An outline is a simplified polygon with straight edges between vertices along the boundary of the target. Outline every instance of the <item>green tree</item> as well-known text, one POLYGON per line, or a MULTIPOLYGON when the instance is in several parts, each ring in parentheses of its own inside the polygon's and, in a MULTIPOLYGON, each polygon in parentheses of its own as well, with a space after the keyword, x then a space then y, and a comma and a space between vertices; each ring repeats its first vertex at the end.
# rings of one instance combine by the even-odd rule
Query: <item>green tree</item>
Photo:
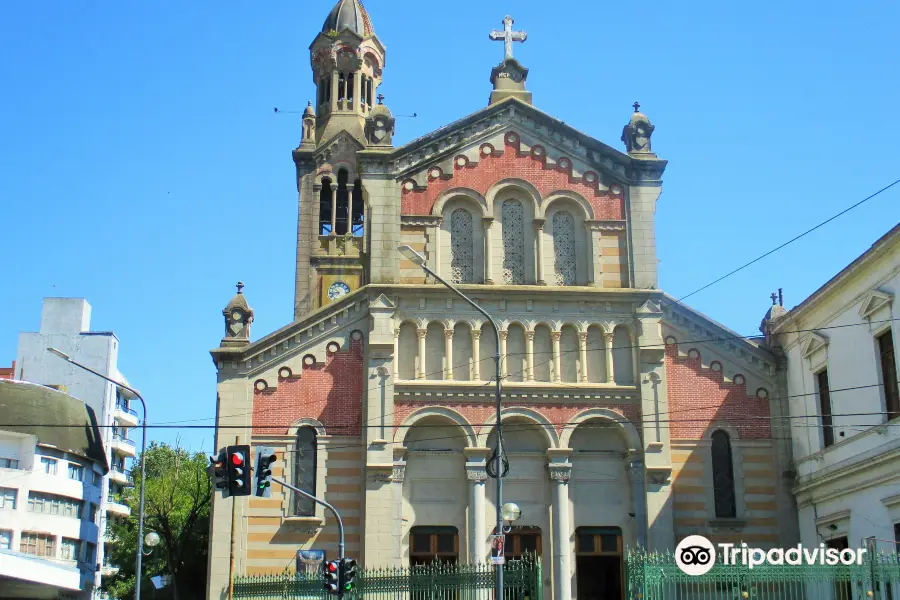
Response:
POLYGON ((137 457, 133 469, 135 486, 126 490, 122 501, 131 508, 131 517, 109 522, 108 531, 115 542, 107 547, 111 564, 119 566, 120 570, 114 577, 104 578, 103 588, 114 598, 129 599, 134 596, 140 486, 144 483, 140 479, 140 460, 146 459, 146 477, 144 534, 155 531, 160 537, 160 544, 143 558, 142 597, 153 598, 153 588, 149 578, 156 575, 169 575, 173 583, 162 593, 157 593, 157 600, 168 598, 175 600, 199 600, 205 596, 211 483, 206 470, 208 459, 203 453, 191 453, 177 446, 152 442, 145 456, 137 457))

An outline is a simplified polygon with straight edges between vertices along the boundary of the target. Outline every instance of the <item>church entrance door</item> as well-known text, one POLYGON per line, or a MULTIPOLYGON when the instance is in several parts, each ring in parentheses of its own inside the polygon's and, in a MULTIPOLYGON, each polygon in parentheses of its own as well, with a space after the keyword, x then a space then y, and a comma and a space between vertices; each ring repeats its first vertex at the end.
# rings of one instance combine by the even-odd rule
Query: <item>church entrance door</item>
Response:
POLYGON ((622 537, 621 529, 614 527, 578 527, 576 531, 576 572, 577 600, 624 600, 624 571, 622 537))

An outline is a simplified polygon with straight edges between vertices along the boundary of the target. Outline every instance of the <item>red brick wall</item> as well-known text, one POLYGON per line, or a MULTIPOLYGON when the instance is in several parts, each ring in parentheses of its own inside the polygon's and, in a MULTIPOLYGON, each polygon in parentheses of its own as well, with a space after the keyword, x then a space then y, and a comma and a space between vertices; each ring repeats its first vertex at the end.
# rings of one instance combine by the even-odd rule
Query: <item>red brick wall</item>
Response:
MULTIPOLYGON (((410 402, 396 401, 394 412, 394 430, 396 435, 397 426, 402 425, 408 416, 415 411, 428 406, 439 406, 451 409, 459 413, 470 423, 477 434, 481 429, 483 424, 495 422, 495 406, 492 402, 456 404, 449 403, 435 404, 423 404, 419 402, 410 402)), ((557 434, 561 434, 564 424, 569 422, 578 413, 593 406, 560 404, 522 405, 511 403, 504 403, 504 407, 528 408, 540 413, 551 423, 554 424, 557 434)), ((602 407, 618 412, 634 424, 639 433, 641 432, 639 407, 635 405, 604 404, 602 407)))
POLYGON ((315 419, 323 423, 329 435, 359 436, 361 431, 363 376, 363 341, 351 340, 348 352, 328 353, 324 362, 311 367, 304 366, 300 377, 294 377, 280 381, 276 389, 254 392, 253 405, 253 434, 268 433, 286 433, 291 424, 303 417, 315 419))
POLYGON ((13 361, 11 367, 7 368, 0 368, 0 379, 14 379, 15 375, 15 361, 13 361))
POLYGON ((670 420, 671 439, 700 439, 713 422, 724 422, 736 429, 742 439, 771 439, 769 401, 748 393, 745 384, 724 383, 722 373, 701 366, 702 358, 678 357, 678 344, 666 344, 666 367, 670 416, 666 417, 670 420))
POLYGON ((505 178, 519 178, 527 181, 536 187, 543 198, 558 190, 567 190, 583 195, 592 207, 595 219, 610 220, 625 220, 624 202, 622 198, 598 190, 598 176, 594 175, 594 181, 590 183, 581 178, 572 176, 570 169, 547 165, 545 160, 519 151, 519 143, 507 141, 503 155, 496 151, 490 156, 482 155, 478 163, 460 167, 454 163, 454 171, 436 179, 430 178, 427 189, 402 190, 401 209, 402 214, 419 215, 431 214, 432 207, 439 196, 449 189, 460 187, 471 188, 484 196, 492 185, 505 178))

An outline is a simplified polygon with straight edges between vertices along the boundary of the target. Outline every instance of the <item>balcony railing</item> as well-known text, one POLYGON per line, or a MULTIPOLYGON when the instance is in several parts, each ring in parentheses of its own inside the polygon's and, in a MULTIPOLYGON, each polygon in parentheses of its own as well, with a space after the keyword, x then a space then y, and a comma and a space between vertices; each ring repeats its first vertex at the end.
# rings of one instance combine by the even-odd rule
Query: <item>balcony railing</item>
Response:
POLYGON ((134 485, 134 480, 132 475, 130 471, 120 468, 116 466, 111 467, 111 472, 116 473, 123 475, 128 483, 128 484, 134 485))
POLYGON ((117 434, 113 436, 113 440, 119 442, 120 442, 132 447, 135 447, 135 442, 120 435, 117 434))
POLYGON ((122 404, 118 403, 116 403, 116 409, 134 416, 138 418, 138 413, 133 409, 122 404))

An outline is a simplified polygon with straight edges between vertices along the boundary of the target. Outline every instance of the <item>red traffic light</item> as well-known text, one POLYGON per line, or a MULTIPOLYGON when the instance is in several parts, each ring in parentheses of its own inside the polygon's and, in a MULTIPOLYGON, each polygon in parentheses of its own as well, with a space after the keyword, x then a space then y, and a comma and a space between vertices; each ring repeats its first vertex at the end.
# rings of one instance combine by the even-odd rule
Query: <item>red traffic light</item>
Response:
POLYGON ((239 466, 243 465, 244 463, 244 459, 242 454, 237 452, 236 452, 231 455, 231 460, 234 465, 239 466))
POLYGON ((336 572, 338 569, 337 565, 333 562, 328 562, 327 565, 327 570, 332 573, 336 572))

